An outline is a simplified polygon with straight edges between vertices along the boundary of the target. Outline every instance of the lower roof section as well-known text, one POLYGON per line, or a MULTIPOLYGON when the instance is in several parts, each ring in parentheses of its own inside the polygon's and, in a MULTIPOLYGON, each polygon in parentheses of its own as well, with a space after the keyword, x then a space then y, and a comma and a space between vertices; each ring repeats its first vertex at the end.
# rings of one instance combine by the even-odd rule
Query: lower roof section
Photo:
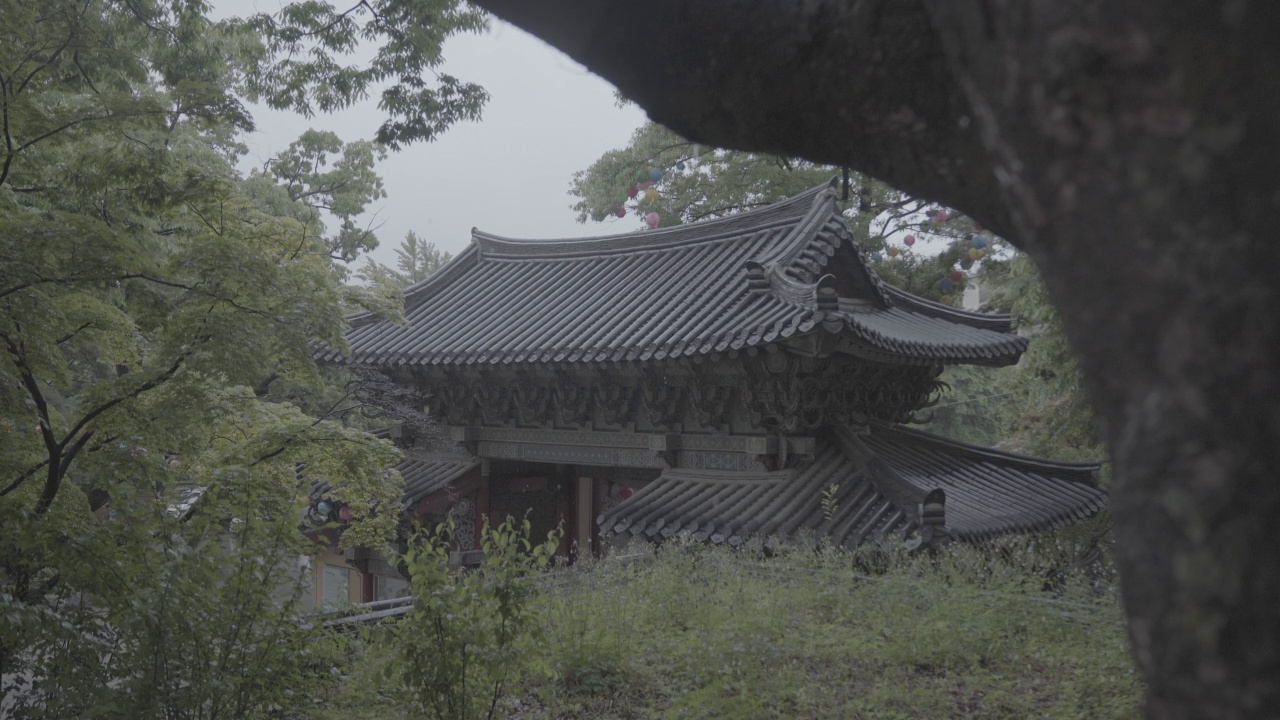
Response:
POLYGON ((603 532, 659 539, 685 533, 712 543, 739 544, 751 537, 790 537, 806 532, 831 538, 837 544, 850 547, 909 532, 919 524, 919 504, 929 491, 941 488, 947 496, 945 522, 952 536, 964 540, 981 540, 1008 533, 1047 530, 1093 515, 1106 503, 1105 493, 1096 486, 1097 465, 1039 460, 950 441, 934 435, 890 425, 875 425, 863 432, 840 428, 821 438, 813 461, 804 467, 776 472, 725 471, 672 468, 597 519, 603 532))
MULTIPOLYGON (((393 468, 399 472, 404 482, 401 504, 406 510, 431 494, 448 486, 480 465, 480 459, 459 453, 439 453, 408 451, 404 459, 393 468)), ((311 498, 317 501, 332 492, 332 485, 324 482, 314 482, 311 491, 311 498)))

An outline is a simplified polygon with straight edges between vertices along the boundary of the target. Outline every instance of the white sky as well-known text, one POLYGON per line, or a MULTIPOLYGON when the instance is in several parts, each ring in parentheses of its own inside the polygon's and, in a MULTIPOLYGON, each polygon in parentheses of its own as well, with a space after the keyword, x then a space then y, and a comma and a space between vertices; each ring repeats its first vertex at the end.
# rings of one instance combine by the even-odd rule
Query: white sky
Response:
MULTIPOLYGON (((446 42, 444 71, 487 88, 491 96, 480 122, 455 125, 433 143, 418 143, 391 155, 377 167, 389 196, 377 202, 367 220, 379 225, 380 248, 372 255, 381 262, 393 265, 395 248, 409 230, 455 255, 469 244, 472 226, 505 236, 539 238, 571 237, 631 231, 641 226, 632 218, 613 222, 577 224, 568 192, 571 176, 608 150, 624 146, 646 116, 636 107, 615 108, 612 86, 551 47, 515 27, 494 19, 487 34, 458 36, 446 42)), ((246 162, 259 166, 309 127, 334 131, 346 141, 370 138, 382 120, 374 93, 367 101, 342 113, 306 118, 257 106, 252 112, 259 131, 246 138, 251 150, 246 162)), ((216 16, 239 15, 278 9, 278 0, 214 0, 216 16)))

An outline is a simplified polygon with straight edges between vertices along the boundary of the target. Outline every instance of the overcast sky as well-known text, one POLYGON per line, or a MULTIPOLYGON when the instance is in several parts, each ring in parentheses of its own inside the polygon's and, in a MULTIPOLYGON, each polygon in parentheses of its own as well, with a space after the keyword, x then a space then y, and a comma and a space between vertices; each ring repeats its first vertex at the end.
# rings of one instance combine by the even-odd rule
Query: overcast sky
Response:
MULTIPOLYGON (((469 243, 472 226, 505 236, 540 238, 570 237, 630 231, 640 227, 634 218, 614 222, 577 224, 568 191, 572 173, 588 166, 605 151, 625 145, 646 116, 636 106, 615 107, 612 86, 541 41, 508 24, 493 19, 488 33, 454 37, 445 45, 445 71, 486 88, 492 96, 480 122, 455 125, 433 143, 418 143, 391 155, 378 166, 389 196, 377 203, 375 223, 382 223, 378 233, 382 245, 373 257, 391 265, 395 248, 409 229, 455 255, 469 243)), ((374 97, 343 113, 305 118, 260 107, 253 110, 258 129, 248 140, 251 150, 247 162, 259 166, 309 127, 334 131, 345 140, 368 139, 382 121, 374 97)), ((271 0, 214 0, 218 16, 276 10, 280 4, 271 0)))

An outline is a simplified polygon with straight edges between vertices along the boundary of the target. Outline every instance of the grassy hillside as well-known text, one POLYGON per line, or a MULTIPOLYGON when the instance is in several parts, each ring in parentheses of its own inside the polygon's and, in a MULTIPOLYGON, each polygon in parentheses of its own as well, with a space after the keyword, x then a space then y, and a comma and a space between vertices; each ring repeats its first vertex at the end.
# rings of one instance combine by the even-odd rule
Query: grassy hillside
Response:
MULTIPOLYGON (((528 665, 500 706, 498 717, 531 718, 1124 718, 1138 716, 1141 685, 1130 658, 1111 574, 1104 569, 1045 582, 1055 558, 1066 555, 1054 539, 1012 541, 995 548, 954 547, 936 558, 793 548, 768 553, 760 546, 732 551, 676 542, 660 549, 560 570, 547 580, 536 605, 546 631, 536 645, 525 649, 528 665)), ((359 644, 344 689, 313 717, 416 717, 395 691, 396 666, 375 632, 359 644)))

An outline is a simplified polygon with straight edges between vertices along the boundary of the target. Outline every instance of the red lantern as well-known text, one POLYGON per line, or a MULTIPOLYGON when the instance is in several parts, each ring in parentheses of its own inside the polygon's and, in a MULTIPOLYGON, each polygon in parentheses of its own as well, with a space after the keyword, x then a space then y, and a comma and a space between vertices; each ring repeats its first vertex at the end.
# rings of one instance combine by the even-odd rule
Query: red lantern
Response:
POLYGON ((630 198, 635 198, 639 191, 637 187, 633 186, 627 191, 627 196, 630 198))
POLYGON ((340 520, 344 522, 350 522, 352 518, 352 514, 348 507, 344 506, 339 509, 338 514, 340 520))
POLYGON ((646 181, 639 183, 637 187, 642 190, 646 190, 653 185, 653 182, 646 180, 646 181))
POLYGON ((950 274, 950 279, 954 282, 958 283, 963 279, 964 275, 961 271, 957 270, 953 270, 950 274))
POLYGON ((625 217, 626 212, 625 208, 619 206, 615 211, 616 217, 621 218, 625 217))
POLYGON ((917 239, 912 235, 907 235, 903 241, 906 246, 910 247, 914 245, 917 239))
POLYGON ((623 487, 620 492, 620 497, 624 500, 631 498, 634 494, 634 489, 630 487, 623 487))

